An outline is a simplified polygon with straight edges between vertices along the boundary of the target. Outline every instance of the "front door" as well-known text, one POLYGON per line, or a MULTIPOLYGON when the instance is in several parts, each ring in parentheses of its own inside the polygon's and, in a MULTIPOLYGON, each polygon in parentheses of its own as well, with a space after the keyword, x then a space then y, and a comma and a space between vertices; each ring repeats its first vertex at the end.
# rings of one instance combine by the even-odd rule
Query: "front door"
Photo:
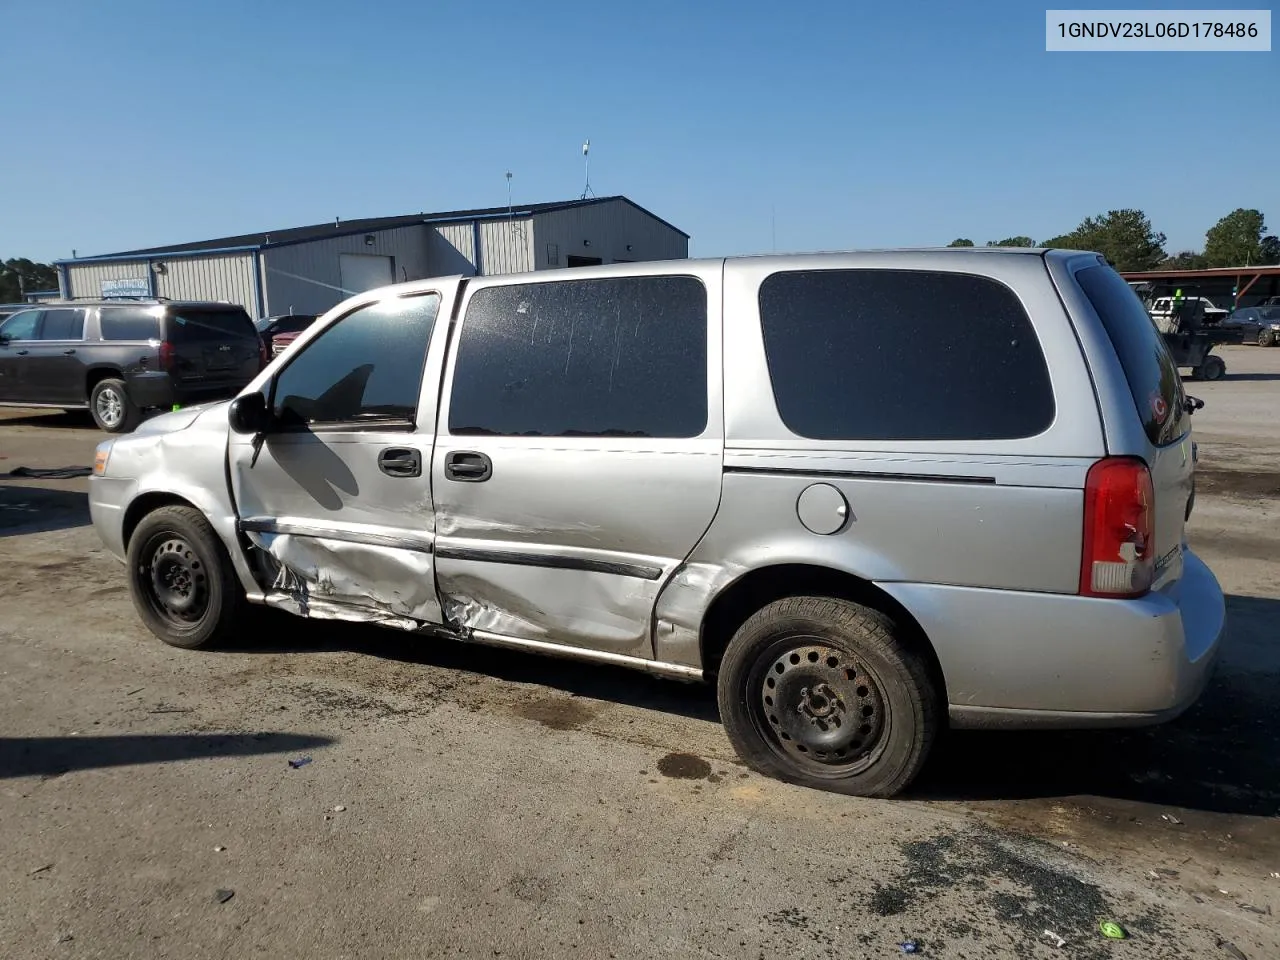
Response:
POLYGON ((381 298, 355 306, 299 349, 266 387, 274 425, 260 438, 231 434, 230 449, 231 477, 241 529, 253 545, 253 559, 271 604, 308 616, 381 622, 409 627, 419 622, 441 622, 433 571, 433 514, 430 479, 436 401, 446 324, 435 324, 442 299, 453 291, 443 289, 381 298))
POLYGON ((30 384, 27 367, 32 348, 35 344, 42 310, 29 310, 16 313, 7 318, 0 327, 0 402, 37 402, 30 394, 30 384))
POLYGON ((436 572, 445 619, 456 627, 508 638, 583 647, 631 657, 652 658, 651 621, 656 596, 671 572, 686 558, 714 518, 720 495, 723 455, 719 267, 682 267, 680 275, 663 275, 658 264, 612 278, 518 282, 474 281, 452 349, 432 471, 437 523, 436 572))
POLYGON ((38 342, 32 344, 26 363, 25 373, 31 400, 52 403, 82 404, 88 400, 84 359, 82 355, 85 313, 84 309, 58 308, 45 310, 40 326, 38 342))

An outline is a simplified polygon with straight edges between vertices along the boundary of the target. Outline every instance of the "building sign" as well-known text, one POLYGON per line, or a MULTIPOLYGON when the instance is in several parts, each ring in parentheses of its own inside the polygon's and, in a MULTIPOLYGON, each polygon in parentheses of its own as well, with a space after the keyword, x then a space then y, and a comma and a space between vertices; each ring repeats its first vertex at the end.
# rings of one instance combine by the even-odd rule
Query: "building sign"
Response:
POLYGON ((150 297, 151 293, 148 278, 126 278, 101 281, 101 294, 103 298, 116 297, 138 297, 143 298, 150 297))

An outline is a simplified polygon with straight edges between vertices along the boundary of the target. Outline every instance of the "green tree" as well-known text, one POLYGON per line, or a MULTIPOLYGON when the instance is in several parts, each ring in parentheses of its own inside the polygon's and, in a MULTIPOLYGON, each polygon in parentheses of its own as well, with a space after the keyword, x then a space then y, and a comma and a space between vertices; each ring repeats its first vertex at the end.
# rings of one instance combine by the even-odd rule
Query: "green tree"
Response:
POLYGON ((997 241, 987 241, 986 247, 1034 247, 1035 245, 1031 237, 1024 236, 1016 236, 997 241))
POLYGON ((1259 210, 1239 208, 1219 220, 1206 234, 1204 255, 1209 267, 1233 267, 1255 265, 1263 262, 1262 240, 1266 232, 1263 214, 1259 210))
POLYGON ((8 303, 21 302, 24 293, 40 290, 57 289, 59 285, 56 269, 48 264, 34 262, 25 258, 16 258, 0 262, 0 302, 8 303))
POLYGON ((975 244, 972 240, 964 238, 958 238, 946 245, 949 247, 974 247, 975 244))
POLYGON ((1193 251, 1182 251, 1164 260, 1159 266, 1162 270, 1188 270, 1203 269, 1208 265, 1204 255, 1193 251))
POLYGON ((1153 269, 1167 258, 1163 247, 1165 235, 1154 230, 1149 220, 1140 209, 1120 209, 1095 217, 1087 217, 1073 232, 1045 241, 1042 245, 1046 247, 1057 247, 1099 252, 1120 271, 1140 271, 1153 269))
POLYGON ((1280 264, 1280 237, 1272 235, 1263 237, 1260 246, 1261 251, 1259 263, 1267 265, 1273 265, 1280 264))

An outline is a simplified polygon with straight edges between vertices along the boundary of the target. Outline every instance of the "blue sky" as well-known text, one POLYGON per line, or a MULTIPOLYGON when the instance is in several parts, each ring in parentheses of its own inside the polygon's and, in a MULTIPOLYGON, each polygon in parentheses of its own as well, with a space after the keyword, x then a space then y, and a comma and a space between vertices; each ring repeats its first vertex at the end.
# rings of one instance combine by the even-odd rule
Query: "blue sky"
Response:
POLYGON ((1084 216, 1124 205, 1145 209, 1173 250, 1201 246, 1205 229, 1236 206, 1257 207, 1280 232, 1279 54, 1046 54, 1043 4, 1016 2, 588 3, 283 0, 6 2, 4 7, 4 121, 10 140, 0 172, 0 255, 47 259, 90 254, 349 218, 505 204, 510 169, 516 203, 575 198, 583 189, 582 139, 591 137, 591 184, 596 195, 623 193, 690 232, 697 257, 768 251, 775 244, 780 251, 939 244, 961 235, 981 242, 1024 233, 1040 240, 1069 230, 1084 216))

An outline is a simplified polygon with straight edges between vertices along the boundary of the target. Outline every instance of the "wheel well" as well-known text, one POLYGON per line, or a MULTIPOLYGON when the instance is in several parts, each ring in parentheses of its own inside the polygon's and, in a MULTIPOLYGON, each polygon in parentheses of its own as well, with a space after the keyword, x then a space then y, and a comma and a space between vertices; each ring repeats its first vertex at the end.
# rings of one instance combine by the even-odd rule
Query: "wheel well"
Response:
POLYGON ((820 596, 848 600, 875 610, 891 619, 899 629, 901 638, 925 657, 934 681, 945 702, 945 678, 936 654, 925 632, 910 612, 891 596, 870 582, 852 575, 825 567, 802 564, 786 564, 751 571, 724 590, 714 599, 704 619, 700 637, 701 661, 706 672, 713 675, 717 672, 725 650, 736 631, 754 613, 772 602, 791 596, 820 596))
POLYGON ((96 368, 89 371, 86 376, 86 384, 85 393, 87 398, 91 395, 94 388, 101 381, 107 379, 122 379, 122 372, 109 368, 96 368))
POLYGON ((130 503, 125 512, 122 529, 122 541, 126 551, 133 533, 144 517, 157 509, 167 506, 185 506, 197 509, 191 502, 175 494, 160 492, 143 494, 130 503))

